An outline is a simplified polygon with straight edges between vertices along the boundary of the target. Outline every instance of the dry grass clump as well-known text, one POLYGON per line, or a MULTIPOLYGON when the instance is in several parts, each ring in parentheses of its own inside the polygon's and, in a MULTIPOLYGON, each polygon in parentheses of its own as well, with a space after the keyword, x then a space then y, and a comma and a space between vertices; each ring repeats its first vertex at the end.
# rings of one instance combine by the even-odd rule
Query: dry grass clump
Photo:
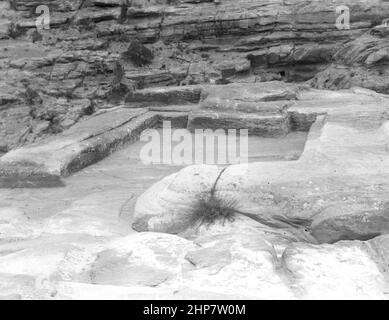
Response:
POLYGON ((222 223, 234 221, 234 218, 237 211, 236 206, 236 201, 232 200, 227 200, 221 199, 212 194, 201 195, 192 208, 191 217, 191 224, 194 225, 198 224, 199 226, 204 225, 209 226, 213 224, 218 221, 222 221, 222 223))
POLYGON ((221 220, 224 226, 226 221, 230 222, 234 221, 235 214, 239 212, 237 209, 237 202, 233 199, 222 199, 216 195, 216 191, 217 185, 223 174, 228 167, 224 167, 220 172, 212 188, 209 192, 201 194, 192 207, 190 218, 191 225, 197 225, 201 226, 204 225, 209 226, 221 220))

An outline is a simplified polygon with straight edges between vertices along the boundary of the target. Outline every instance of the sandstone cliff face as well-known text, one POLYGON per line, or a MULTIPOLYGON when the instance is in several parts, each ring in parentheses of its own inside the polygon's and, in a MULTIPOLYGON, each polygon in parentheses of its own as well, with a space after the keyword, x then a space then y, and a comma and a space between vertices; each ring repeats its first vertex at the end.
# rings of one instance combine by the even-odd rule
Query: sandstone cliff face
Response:
POLYGON ((264 1, 236 0, 213 1, 171 0, 128 1, 116 0, 71 0, 65 1, 47 0, 41 1, 13 0, 1 1, 0 32, 0 150, 5 151, 48 135, 63 131, 98 109, 105 109, 122 102, 137 89, 158 86, 181 85, 205 83, 256 82, 273 80, 304 81, 314 78, 313 84, 318 87, 344 88, 356 84, 387 93, 387 33, 369 35, 370 30, 389 16, 389 2, 360 0, 337 1, 279 0, 264 1), (146 45, 154 55, 153 62, 140 68, 122 55, 136 38, 146 45), (337 5, 349 5, 351 16, 351 29, 339 31, 335 25, 337 5), (47 5, 50 9, 50 29, 37 33, 35 23, 37 16, 35 10, 38 5, 47 5), (356 81, 350 76, 342 82, 336 75, 346 76, 343 68, 356 67, 356 81), (359 54, 354 47, 367 48, 359 54))
POLYGON ((353 41, 346 43, 338 50, 334 56, 334 63, 330 65, 327 69, 317 74, 312 81, 313 86, 320 88, 336 89, 357 86, 368 88, 383 93, 389 93, 389 25, 380 25, 353 41))

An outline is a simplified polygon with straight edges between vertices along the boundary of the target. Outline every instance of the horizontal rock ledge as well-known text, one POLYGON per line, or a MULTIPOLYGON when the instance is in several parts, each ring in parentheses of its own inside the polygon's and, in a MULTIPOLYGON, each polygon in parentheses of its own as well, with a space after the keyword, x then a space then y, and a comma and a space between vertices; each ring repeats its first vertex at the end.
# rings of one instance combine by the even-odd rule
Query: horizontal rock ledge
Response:
POLYGON ((385 217, 388 211, 389 173, 389 160, 387 127, 389 122, 388 111, 388 98, 370 91, 356 88, 339 92, 309 90, 300 92, 297 100, 290 110, 306 117, 316 114, 317 120, 311 128, 304 151, 299 160, 286 162, 262 162, 229 166, 217 181, 221 168, 214 166, 197 166, 189 167, 157 183, 139 197, 135 210, 135 222, 133 226, 137 231, 152 231, 174 233, 179 233, 191 228, 191 216, 195 207, 202 195, 208 195, 217 180, 216 195, 226 203, 233 201, 238 215, 244 212, 265 225, 291 229, 306 229, 317 241, 332 243, 341 240, 365 240, 389 232, 389 221, 385 217))
POLYGON ((160 126, 163 120, 170 120, 174 126, 186 126, 188 115, 184 112, 166 112, 150 111, 143 109, 123 108, 98 115, 80 122, 69 130, 41 142, 17 149, 11 151, 0 158, 0 188, 58 186, 62 184, 61 177, 65 177, 104 158, 125 144, 135 142, 143 130, 160 126))

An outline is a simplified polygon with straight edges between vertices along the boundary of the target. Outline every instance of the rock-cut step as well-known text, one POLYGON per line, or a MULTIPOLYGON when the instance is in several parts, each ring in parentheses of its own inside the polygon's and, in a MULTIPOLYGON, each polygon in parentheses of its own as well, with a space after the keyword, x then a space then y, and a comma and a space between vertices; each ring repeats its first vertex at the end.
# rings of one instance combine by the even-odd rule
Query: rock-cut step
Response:
POLYGON ((144 129, 157 127, 163 120, 171 121, 174 127, 194 129, 198 128, 215 130, 220 129, 248 129, 250 135, 257 135, 265 137, 284 136, 290 131, 290 122, 287 110, 290 102, 297 98, 298 87, 280 82, 270 82, 258 84, 234 84, 222 86, 191 86, 152 88, 136 91, 126 101, 131 105, 91 117, 78 123, 65 132, 54 136, 40 142, 11 151, 0 158, 0 187, 40 187, 43 180, 43 186, 61 184, 61 177, 65 177, 104 158, 117 149, 123 144, 135 141, 144 129))
POLYGON ((146 108, 142 109, 122 108, 92 117, 78 123, 67 131, 37 143, 12 150, 0 158, 0 188, 27 187, 50 187, 62 185, 61 177, 65 177, 104 158, 124 144, 134 142, 144 130, 159 126, 162 121, 168 120, 181 126, 187 124, 188 112, 164 112, 150 111, 146 108))
POLYGON ((257 135, 263 137, 273 137, 284 136, 289 133, 291 128, 288 110, 292 103, 297 99, 298 87, 288 84, 280 82, 270 82, 258 84, 233 84, 222 86, 215 86, 203 87, 201 99, 198 110, 194 110, 190 113, 188 127, 191 129, 210 129, 214 130, 221 129, 247 129, 250 135, 257 135))
POLYGON ((158 105, 174 105, 191 104, 198 103, 200 99, 202 91, 200 86, 183 86, 179 87, 171 86, 166 87, 154 87, 136 91, 126 97, 126 103, 135 103, 140 105, 145 104, 148 106, 155 104, 158 105))
POLYGON ((287 135, 290 131, 290 119, 287 113, 279 114, 265 114, 265 115, 253 113, 232 112, 228 112, 204 110, 196 110, 189 113, 188 128, 192 130, 199 129, 210 129, 214 130, 223 129, 237 129, 235 130, 247 129, 249 134, 264 137, 275 137, 287 135))

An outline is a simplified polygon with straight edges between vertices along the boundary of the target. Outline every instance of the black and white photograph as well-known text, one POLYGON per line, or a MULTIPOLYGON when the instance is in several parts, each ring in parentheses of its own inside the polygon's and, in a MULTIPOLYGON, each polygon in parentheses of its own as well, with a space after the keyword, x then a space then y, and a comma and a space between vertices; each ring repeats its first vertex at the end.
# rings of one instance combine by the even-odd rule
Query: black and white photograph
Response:
POLYGON ((37 301, 96 300, 144 301, 138 313, 151 319, 226 315, 235 320, 250 312, 247 301, 389 300, 389 0, 0 0, 0 301, 29 300, 37 301), (181 307, 172 302, 198 301, 181 307))

